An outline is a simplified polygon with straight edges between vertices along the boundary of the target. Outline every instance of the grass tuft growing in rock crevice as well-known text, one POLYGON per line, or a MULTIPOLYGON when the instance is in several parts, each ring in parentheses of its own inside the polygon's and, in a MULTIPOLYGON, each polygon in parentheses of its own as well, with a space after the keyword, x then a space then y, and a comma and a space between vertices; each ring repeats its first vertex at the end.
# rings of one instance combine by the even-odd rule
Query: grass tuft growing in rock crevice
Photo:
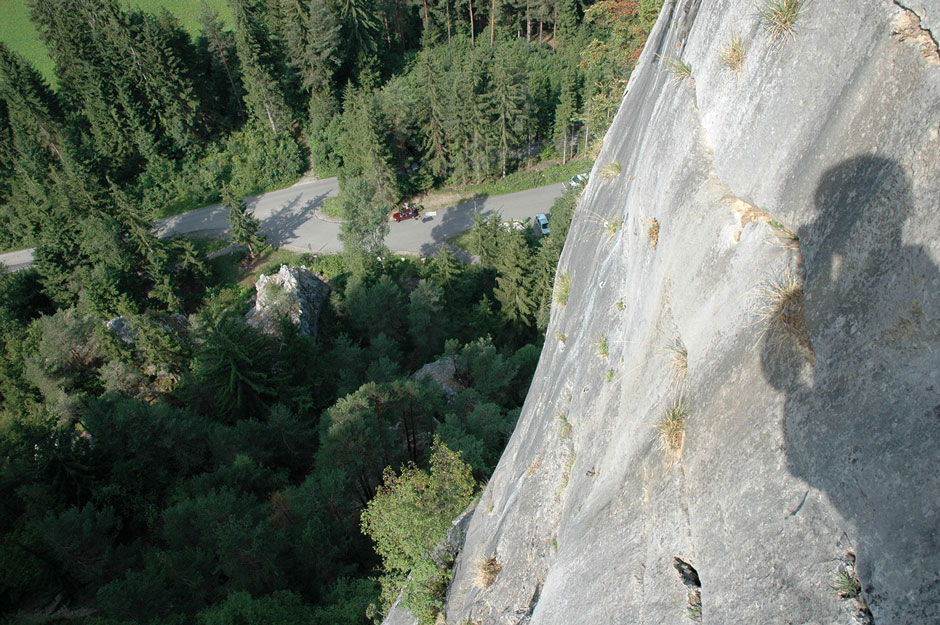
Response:
POLYGON ((656 426, 660 442, 660 447, 663 451, 676 457, 681 456, 685 440, 686 424, 688 417, 688 411, 683 399, 679 398, 668 408, 664 411, 660 420, 656 426))
POLYGON ((571 279, 570 274, 566 272, 566 273, 559 275, 556 282, 554 298, 556 302, 562 306, 566 305, 569 299, 571 284, 571 279))
POLYGON ((721 48, 720 54, 722 61, 736 74, 740 76, 746 56, 746 51, 741 34, 736 32, 732 33, 726 45, 721 48))
POLYGON ((502 568, 502 564, 493 556, 487 558, 483 558, 479 561, 476 574, 475 583, 479 588, 484 590, 492 586, 502 568))
POLYGON ((690 64, 682 58, 679 52, 665 58, 663 67, 671 76, 673 80, 677 83, 692 79, 692 68, 690 64))
POLYGON ((769 279, 757 288, 758 305, 757 316, 766 326, 763 333, 769 333, 770 340, 780 340, 786 336, 794 337, 800 345, 812 352, 812 348, 804 317, 804 295, 802 279, 787 266, 783 274, 769 279))
POLYGON ((765 0, 758 8, 758 14, 766 24, 768 32, 775 41, 783 41, 787 39, 794 39, 796 35, 796 25, 805 12, 806 7, 810 0, 765 0))

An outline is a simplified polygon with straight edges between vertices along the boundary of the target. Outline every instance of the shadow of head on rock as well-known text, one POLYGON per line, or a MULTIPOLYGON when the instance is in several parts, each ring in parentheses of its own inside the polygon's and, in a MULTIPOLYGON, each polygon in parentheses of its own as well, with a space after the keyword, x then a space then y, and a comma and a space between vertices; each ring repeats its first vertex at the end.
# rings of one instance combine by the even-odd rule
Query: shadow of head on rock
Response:
MULTIPOLYGON (((937 372, 940 367, 940 319, 931 319, 923 311, 938 310, 937 269, 924 247, 904 244, 904 232, 931 223, 923 206, 915 202, 907 176, 896 162, 876 156, 861 156, 841 163, 822 174, 815 193, 816 218, 797 232, 802 260, 799 269, 804 324, 815 356, 811 363, 796 339, 764 334, 761 357, 763 373, 769 383, 785 394, 785 438, 788 469, 825 494, 845 523, 844 529, 858 555, 858 574, 876 622, 907 623, 940 622, 940 530, 937 525, 940 512, 940 394, 937 372)), ((820 524, 837 517, 816 512, 820 524)))

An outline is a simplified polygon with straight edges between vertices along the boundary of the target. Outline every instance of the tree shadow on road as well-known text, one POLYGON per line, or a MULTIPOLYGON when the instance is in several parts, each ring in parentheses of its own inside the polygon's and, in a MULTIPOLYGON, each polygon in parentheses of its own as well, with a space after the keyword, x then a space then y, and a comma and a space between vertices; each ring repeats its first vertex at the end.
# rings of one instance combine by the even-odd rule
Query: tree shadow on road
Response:
MULTIPOLYGON (((297 229, 315 218, 315 209, 322 204, 328 194, 321 194, 301 204, 302 194, 298 194, 295 198, 291 199, 271 215, 261 221, 261 229, 269 244, 278 248, 296 238, 297 229)), ((249 208, 253 208, 256 201, 248 203, 249 208)))
MULTIPOLYGON (((487 196, 479 194, 472 198, 445 210, 439 224, 435 225, 431 232, 431 241, 422 245, 420 250, 421 256, 436 256, 440 249, 450 238, 467 231, 473 227, 477 213, 486 216, 496 211, 492 209, 486 209, 484 205, 487 196)), ((459 259, 464 262, 472 261, 472 255, 460 248, 450 245, 448 249, 459 259)))

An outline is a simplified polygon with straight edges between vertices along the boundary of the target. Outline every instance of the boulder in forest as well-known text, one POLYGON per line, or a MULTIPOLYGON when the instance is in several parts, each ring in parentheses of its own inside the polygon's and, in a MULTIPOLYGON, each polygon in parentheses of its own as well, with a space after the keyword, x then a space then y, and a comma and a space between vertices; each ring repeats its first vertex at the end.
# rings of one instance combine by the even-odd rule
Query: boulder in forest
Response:
POLYGON ((328 285, 317 277, 307 268, 282 265, 276 274, 266 275, 262 274, 257 281, 254 307, 246 315, 246 323, 268 334, 276 334, 278 330, 278 320, 284 316, 302 332, 316 339, 319 319, 322 308, 328 297, 330 289, 328 285))

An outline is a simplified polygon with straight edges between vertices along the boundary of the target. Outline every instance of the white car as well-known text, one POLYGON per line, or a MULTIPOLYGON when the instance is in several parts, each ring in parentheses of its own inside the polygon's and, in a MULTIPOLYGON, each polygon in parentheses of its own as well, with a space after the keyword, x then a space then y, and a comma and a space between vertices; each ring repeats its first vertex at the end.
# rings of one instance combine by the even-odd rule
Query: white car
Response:
POLYGON ((535 215, 535 219, 538 230, 540 231, 542 235, 550 235, 549 222, 549 216, 543 213, 535 215))
POLYGON ((589 178, 589 173, 582 173, 574 176, 570 179, 564 183, 564 188, 569 189, 579 187, 583 187, 587 182, 589 178))

